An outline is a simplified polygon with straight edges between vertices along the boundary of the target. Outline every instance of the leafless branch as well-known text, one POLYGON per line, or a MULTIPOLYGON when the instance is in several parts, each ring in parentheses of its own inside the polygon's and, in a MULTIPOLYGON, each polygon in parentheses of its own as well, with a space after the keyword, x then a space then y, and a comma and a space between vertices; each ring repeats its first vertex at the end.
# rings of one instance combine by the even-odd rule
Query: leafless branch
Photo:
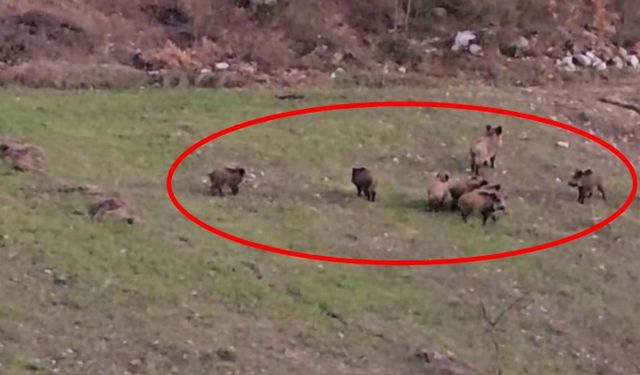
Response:
POLYGON ((496 375, 502 375, 502 369, 500 365, 500 359, 501 355, 499 343, 497 339, 495 331, 502 318, 519 303, 529 296, 525 294, 514 300, 505 308, 494 318, 490 318, 486 308, 484 302, 480 301, 480 306, 482 317, 487 325, 487 330, 488 332, 494 347, 494 358, 496 365, 496 375))
POLYGON ((633 104, 624 102, 614 99, 602 97, 597 100, 599 101, 608 104, 616 106, 629 110, 636 112, 638 114, 640 114, 640 107, 637 106, 633 104))

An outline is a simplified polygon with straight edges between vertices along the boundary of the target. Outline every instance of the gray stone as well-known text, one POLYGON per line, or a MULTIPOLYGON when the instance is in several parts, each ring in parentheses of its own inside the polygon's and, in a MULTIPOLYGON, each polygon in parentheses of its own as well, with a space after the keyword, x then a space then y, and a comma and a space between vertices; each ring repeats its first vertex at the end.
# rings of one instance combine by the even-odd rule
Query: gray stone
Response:
POLYGON ((583 54, 575 54, 573 57, 573 62, 574 64, 582 67, 586 67, 590 66, 592 62, 590 58, 583 54))
POLYGON ((448 14, 446 9, 441 7, 435 7, 432 11, 433 15, 439 18, 445 18, 448 14))
POLYGON ((625 65, 625 63, 622 57, 618 56, 614 56, 611 61, 611 64, 618 69, 623 69, 625 65))
POLYGON ((618 53, 623 59, 625 59, 627 58, 629 54, 627 50, 624 48, 619 46, 618 53))
POLYGON ((465 30, 467 31, 461 31, 457 33, 455 37, 453 46, 451 47, 452 51, 458 51, 466 49, 469 45, 471 41, 476 39, 476 34, 471 31, 465 30))
POLYGON ((520 50, 523 50, 528 48, 529 46, 529 40, 526 38, 522 36, 520 36, 513 41, 513 45, 520 50))
POLYGON ((483 49, 480 45, 476 44, 471 44, 469 47, 469 52, 473 55, 478 56, 482 56, 483 54, 483 49))
POLYGON ((217 62, 219 63, 215 63, 215 69, 218 70, 225 70, 229 69, 230 65, 229 63, 225 62, 217 62))

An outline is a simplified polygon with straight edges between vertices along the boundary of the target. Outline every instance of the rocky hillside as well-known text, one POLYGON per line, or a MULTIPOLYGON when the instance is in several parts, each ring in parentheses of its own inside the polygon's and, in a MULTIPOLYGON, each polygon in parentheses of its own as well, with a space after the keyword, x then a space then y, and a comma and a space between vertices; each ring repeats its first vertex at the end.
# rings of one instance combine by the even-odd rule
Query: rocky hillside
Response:
POLYGON ((194 83, 203 86, 239 86, 253 81, 292 84, 309 79, 362 71, 384 74, 417 74, 433 76, 453 76, 463 72, 494 80, 513 76, 514 83, 534 85, 584 69, 610 75, 612 71, 634 71, 639 67, 640 41, 640 10, 632 0, 586 0, 579 2, 548 0, 489 0, 476 4, 463 0, 329 0, 320 2, 307 0, 7 0, 0 5, 0 77, 2 82, 38 86, 53 85, 58 87, 130 85, 154 77, 162 77, 165 85, 194 83), (185 73, 173 75, 156 73, 165 69, 174 69, 185 73))

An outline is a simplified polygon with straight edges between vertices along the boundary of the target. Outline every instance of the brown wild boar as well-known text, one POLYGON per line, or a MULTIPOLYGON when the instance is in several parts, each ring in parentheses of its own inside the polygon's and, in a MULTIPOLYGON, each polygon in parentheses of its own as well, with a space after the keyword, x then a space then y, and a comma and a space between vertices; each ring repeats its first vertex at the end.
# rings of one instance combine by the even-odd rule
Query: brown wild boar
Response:
POLYGON ((577 201, 583 205, 586 198, 591 198, 594 189, 596 189, 600 192, 602 199, 606 201, 606 196, 603 184, 603 180, 600 175, 595 173, 590 169, 584 170, 576 170, 569 181, 567 185, 578 189, 578 197, 577 201))
POLYGON ((470 160, 471 172, 478 176, 481 166, 494 168, 496 155, 502 145, 502 127, 500 126, 491 128, 491 125, 486 125, 486 129, 485 134, 470 148, 470 160))
POLYGON ((457 202, 460 197, 464 194, 472 191, 487 185, 489 182, 480 176, 472 176, 466 179, 458 179, 454 181, 449 183, 449 190, 451 197, 451 209, 454 210, 457 208, 457 202))
POLYGON ((486 225, 487 218, 491 217, 494 222, 498 220, 496 214, 499 211, 506 211, 506 207, 503 196, 500 192, 500 185, 494 185, 491 190, 482 188, 466 193, 459 198, 458 203, 458 207, 465 223, 469 216, 474 212, 478 212, 482 215, 483 221, 483 225, 486 225))
POLYGON ((441 171, 436 174, 436 180, 431 183, 427 190, 427 210, 433 210, 438 211, 444 206, 445 202, 451 199, 451 195, 449 189, 449 185, 450 177, 449 173, 445 171, 441 171))
POLYGON ((356 187, 358 196, 362 196, 363 191, 365 196, 368 201, 374 202, 376 197, 376 187, 377 183, 370 170, 364 167, 353 167, 352 170, 352 176, 351 181, 356 187))
POLYGON ((224 196, 222 189, 225 185, 229 187, 233 195, 237 195, 239 191, 239 185, 243 180, 245 173, 245 169, 237 167, 233 168, 231 167, 226 167, 224 168, 216 169, 209 174, 211 184, 210 189, 210 193, 212 196, 217 194, 220 196, 224 196))

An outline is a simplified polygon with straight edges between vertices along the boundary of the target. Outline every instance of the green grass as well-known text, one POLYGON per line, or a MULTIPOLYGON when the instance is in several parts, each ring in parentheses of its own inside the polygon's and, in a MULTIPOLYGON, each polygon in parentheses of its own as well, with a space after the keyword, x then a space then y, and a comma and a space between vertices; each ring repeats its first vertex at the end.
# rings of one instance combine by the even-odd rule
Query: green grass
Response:
MULTIPOLYGON (((596 367, 633 372, 634 345, 624 349, 618 344, 640 337, 639 299, 635 297, 639 214, 636 204, 616 222, 594 235, 552 250, 494 262, 434 267, 387 268, 319 263, 267 253, 228 242, 193 225, 174 208, 163 189, 169 164, 189 145, 215 131, 247 119, 289 109, 345 101, 389 99, 446 100, 497 106, 548 116, 556 114, 546 106, 515 90, 499 92, 480 87, 445 90, 316 90, 303 102, 278 102, 269 91, 213 91, 65 92, 16 90, 0 92, 0 135, 26 140, 45 149, 47 177, 13 173, 0 166, 0 300, 0 372, 14 374, 58 369, 62 373, 194 373, 357 373, 425 373, 411 354, 423 346, 456 353, 456 359, 482 374, 493 373, 498 365, 505 374, 597 374, 596 367), (143 222, 133 227, 112 220, 97 224, 73 212, 86 211, 87 197, 53 192, 59 183, 98 185, 106 191, 119 192, 139 210, 143 222), (530 296, 503 317, 495 333, 501 349, 499 363, 478 306, 483 302, 494 317, 523 292, 530 296), (233 363, 217 359, 216 350, 234 346, 238 357, 233 363), (584 349, 594 356, 594 361, 570 354, 584 349)), ((625 199, 631 186, 626 170, 611 154, 568 133, 525 121, 470 112, 409 108, 384 108, 315 114, 264 124, 221 137, 184 161, 175 174, 174 188, 179 199, 194 215, 225 231, 267 244, 334 256, 388 259, 418 259, 468 256, 520 248, 563 237, 593 224, 612 213, 625 199), (510 214, 484 227, 476 216, 466 225, 456 213, 428 213, 423 210, 425 187, 439 168, 463 177, 469 143, 481 133, 485 122, 505 127, 505 148, 489 178, 506 186, 510 214), (243 164, 250 174, 237 197, 213 198, 200 194, 207 171, 229 163, 243 164), (574 168, 588 165, 605 175, 610 201, 596 199, 581 207, 565 181, 574 168), (379 201, 373 204, 357 198, 349 180, 351 167, 358 163, 374 169, 379 180, 379 201), (559 139, 571 141, 570 150, 554 146, 559 139), (518 139, 526 131, 530 140, 518 139)))

